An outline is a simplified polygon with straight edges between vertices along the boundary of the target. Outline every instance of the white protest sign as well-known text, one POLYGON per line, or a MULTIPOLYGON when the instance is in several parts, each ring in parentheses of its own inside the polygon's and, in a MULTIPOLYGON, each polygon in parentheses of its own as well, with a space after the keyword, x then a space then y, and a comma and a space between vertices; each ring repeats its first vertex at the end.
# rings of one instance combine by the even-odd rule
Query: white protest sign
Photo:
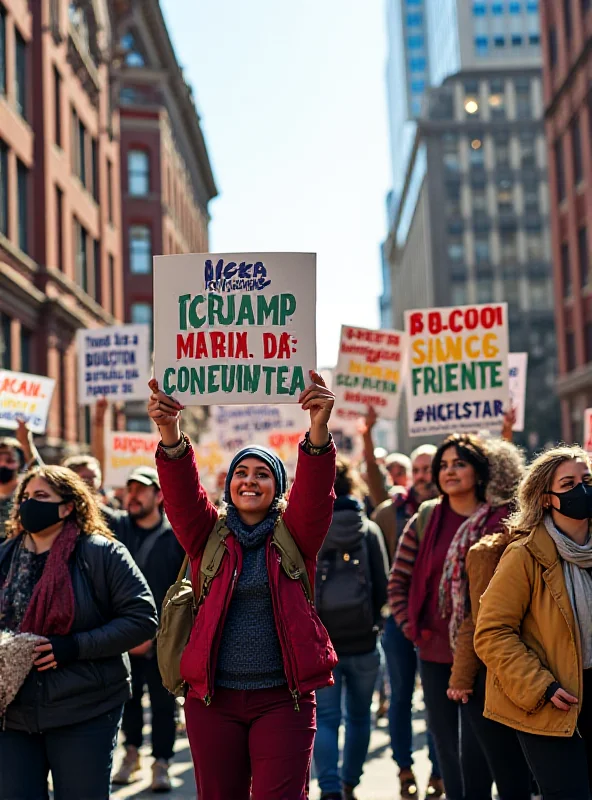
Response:
POLYGON ((78 404, 83 405, 93 405, 98 398, 103 396, 112 401, 146 400, 148 393, 147 383, 150 379, 149 360, 149 325, 122 325, 95 329, 79 329, 76 334, 76 342, 78 357, 78 404))
POLYGON ((592 455, 592 408, 587 408, 584 413, 584 430, 583 449, 588 453, 592 455))
POLYGON ((516 413, 516 420, 513 426, 513 431, 519 432, 524 431, 527 376, 528 362, 528 353, 509 353, 508 357, 509 379, 509 389, 511 401, 516 413))
POLYGON ((401 380, 404 373, 406 352, 406 335, 402 332, 389 330, 381 331, 342 325, 338 362, 333 374, 333 390, 336 396, 335 413, 336 420, 357 419, 366 413, 369 406, 373 406, 381 419, 395 420, 398 414, 401 392, 401 380))
POLYGON ((105 444, 106 458, 104 482, 109 487, 122 487, 126 485, 129 474, 135 468, 145 466, 155 467, 155 453, 161 437, 159 433, 140 433, 120 431, 107 431, 105 444))
POLYGON ((154 313, 155 375, 161 389, 187 405, 296 403, 299 395, 309 382, 309 370, 316 367, 316 257, 312 254, 290 253, 245 253, 241 254, 195 254, 154 257, 154 313))
POLYGON ((501 431, 509 400, 507 303, 406 311, 405 316, 405 328, 409 336, 408 413, 408 427, 411 436, 465 432, 476 432, 485 428, 492 432, 501 431))
POLYGON ((46 377, 0 369, 0 428, 14 429, 18 427, 17 417, 22 417, 32 433, 45 434, 48 414, 56 380, 46 377))

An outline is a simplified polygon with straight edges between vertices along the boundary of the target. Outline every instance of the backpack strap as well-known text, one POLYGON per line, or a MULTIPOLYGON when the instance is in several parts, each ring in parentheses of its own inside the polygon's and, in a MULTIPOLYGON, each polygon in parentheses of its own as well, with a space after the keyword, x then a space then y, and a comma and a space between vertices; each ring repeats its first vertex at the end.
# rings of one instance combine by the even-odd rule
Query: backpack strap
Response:
POLYGON ((219 569, 226 549, 225 541, 226 537, 230 532, 226 523, 226 516, 220 515, 214 527, 207 540, 201 561, 198 582, 198 606, 202 603, 209 591, 211 584, 219 569))
POLYGON ((417 520, 415 524, 416 534, 418 545, 422 542, 434 509, 441 502, 441 498, 436 499, 424 502, 420 507, 417 513, 417 520))
POLYGON ((282 568, 287 576, 293 580, 300 580, 307 598, 310 602, 314 602, 314 590, 310 582, 304 559, 291 534, 282 516, 280 515, 275 525, 273 537, 273 542, 280 552, 282 568))

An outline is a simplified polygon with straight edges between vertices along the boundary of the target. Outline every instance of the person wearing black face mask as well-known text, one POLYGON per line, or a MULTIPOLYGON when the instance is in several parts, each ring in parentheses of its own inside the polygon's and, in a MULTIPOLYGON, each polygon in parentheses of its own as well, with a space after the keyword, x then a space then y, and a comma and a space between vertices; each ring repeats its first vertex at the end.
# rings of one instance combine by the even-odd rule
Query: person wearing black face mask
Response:
POLYGON ((36 463, 41 464, 41 460, 33 442, 32 436, 24 420, 19 420, 15 438, 11 437, 0 437, 0 542, 6 537, 5 525, 10 516, 20 471, 36 463))
POLYGON ((474 641, 477 654, 487 666, 485 716, 516 729, 520 743, 545 800, 590 800, 592 789, 592 540, 590 536, 590 519, 592 515, 592 477, 587 453, 577 447, 559 447, 545 453, 532 463, 518 491, 519 509, 510 519, 510 527, 516 535, 516 541, 509 545, 490 584, 481 599, 474 641))

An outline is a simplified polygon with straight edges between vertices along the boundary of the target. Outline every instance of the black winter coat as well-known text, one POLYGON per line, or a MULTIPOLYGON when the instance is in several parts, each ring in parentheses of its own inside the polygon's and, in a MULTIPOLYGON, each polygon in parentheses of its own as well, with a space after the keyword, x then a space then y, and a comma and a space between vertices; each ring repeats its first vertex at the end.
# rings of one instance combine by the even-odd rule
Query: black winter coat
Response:
MULTIPOLYGON (((124 545, 100 535, 81 535, 75 548, 70 564, 75 600, 75 618, 71 631, 78 647, 78 659, 54 669, 41 672, 33 669, 5 714, 5 728, 35 733, 78 723, 103 714, 125 703, 131 697, 130 661, 126 651, 154 637, 157 626, 155 603, 147 584, 124 545)), ((6 559, 10 560, 20 541, 18 537, 0 543, 0 572, 6 559)))

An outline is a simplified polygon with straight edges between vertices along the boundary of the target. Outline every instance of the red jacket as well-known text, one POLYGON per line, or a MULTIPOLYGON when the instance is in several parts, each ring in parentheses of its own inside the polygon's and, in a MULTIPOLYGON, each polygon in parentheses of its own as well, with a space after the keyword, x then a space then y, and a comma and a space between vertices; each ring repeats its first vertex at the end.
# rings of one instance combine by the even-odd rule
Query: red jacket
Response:
MULTIPOLYGON (((300 582, 289 579, 281 568, 280 555, 272 545, 270 536, 267 546, 267 563, 275 620, 282 651, 286 679, 296 704, 299 695, 334 683, 331 671, 338 661, 327 633, 319 619, 313 606, 306 598, 300 582)), ((181 661, 181 675, 193 691, 208 705, 213 695, 217 656, 223 628, 235 585, 242 569, 242 548, 232 534, 226 538, 226 553, 208 594, 197 615, 193 630, 181 661)), ((210 501, 199 480, 194 450, 190 445, 188 452, 180 459, 169 459, 159 447, 155 456, 163 493, 165 510, 177 537, 190 558, 193 586, 197 587, 201 559, 206 543, 218 517, 218 511, 210 501)), ((284 520, 304 558, 311 585, 314 586, 316 557, 330 525, 333 511, 335 468, 335 448, 323 455, 310 456, 300 448, 295 480, 291 490, 284 520)))

